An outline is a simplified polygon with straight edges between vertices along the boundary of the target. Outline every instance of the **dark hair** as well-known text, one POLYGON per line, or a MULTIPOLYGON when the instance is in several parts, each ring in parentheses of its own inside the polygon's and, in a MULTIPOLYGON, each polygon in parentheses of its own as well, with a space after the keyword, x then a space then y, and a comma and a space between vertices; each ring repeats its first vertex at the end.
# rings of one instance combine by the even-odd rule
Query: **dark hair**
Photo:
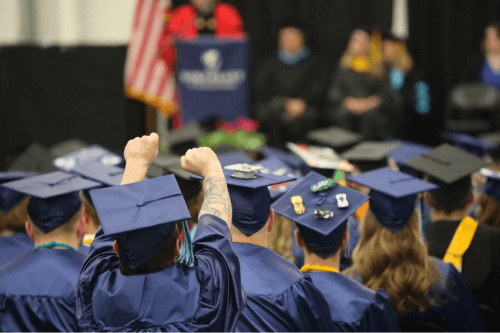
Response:
POLYGON ((120 257, 120 264, 119 268, 123 275, 133 275, 143 273, 153 273, 162 270, 175 264, 176 259, 175 254, 175 250, 177 242, 180 236, 180 231, 182 227, 182 222, 178 222, 175 229, 172 233, 164 242, 158 250, 154 253, 152 257, 148 259, 145 263, 134 269, 130 268, 120 257))
POLYGON ((499 203, 489 196, 483 193, 479 198, 480 209, 478 213, 478 219, 480 223, 488 225, 495 228, 500 229, 500 203, 499 203))
POLYGON ((337 253, 341 249, 343 241, 343 240, 349 229, 348 228, 347 223, 345 223, 344 232, 341 241, 333 248, 331 250, 327 256, 323 255, 324 254, 319 254, 308 246, 306 241, 304 239, 300 233, 300 232, 297 228, 299 235, 299 236, 303 243, 304 247, 304 248, 307 252, 308 253, 313 253, 318 256, 324 259, 326 259, 337 253))
POLYGON ((470 176, 466 176, 451 184, 447 184, 432 177, 428 177, 427 181, 428 181, 439 186, 439 188, 429 192, 429 203, 436 209, 444 212, 449 215, 450 214, 457 210, 462 210, 466 208, 472 196, 472 182, 470 176))

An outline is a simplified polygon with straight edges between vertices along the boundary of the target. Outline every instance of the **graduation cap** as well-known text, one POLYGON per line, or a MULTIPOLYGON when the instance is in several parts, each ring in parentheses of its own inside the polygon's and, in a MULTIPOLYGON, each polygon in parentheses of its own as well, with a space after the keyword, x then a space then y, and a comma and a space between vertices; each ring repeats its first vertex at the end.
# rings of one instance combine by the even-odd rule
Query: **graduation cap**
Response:
POLYGON ((451 142, 455 146, 463 150, 468 153, 481 158, 484 157, 487 152, 493 150, 498 149, 498 144, 493 142, 474 137, 470 135, 461 133, 446 132, 442 132, 442 137, 451 142))
MULTIPOLYGON (((296 180, 296 177, 282 176, 259 172, 264 167, 239 164, 225 167, 223 171, 227 184, 232 206, 233 218, 233 225, 247 236, 250 236, 260 230, 267 222, 272 200, 267 186, 284 183, 296 180)), ((203 179, 198 176, 191 177, 197 179, 203 179)))
POLYGON ((87 147, 70 154, 57 158, 53 161, 53 165, 59 169, 66 172, 70 172, 75 168, 79 166, 87 164, 93 162, 98 162, 104 165, 113 166, 117 166, 123 164, 124 160, 123 157, 108 150, 98 145, 94 145, 87 147))
POLYGON ((44 145, 34 142, 20 155, 12 162, 8 168, 9 171, 17 171, 36 172, 45 173, 52 172, 57 170, 52 164, 52 156, 50 152, 44 145))
POLYGON ((352 163, 356 164, 363 172, 383 167, 387 165, 387 157, 401 145, 399 143, 391 142, 385 142, 365 141, 355 146, 351 149, 341 154, 342 158, 347 160, 352 163))
POLYGON ((322 145, 330 147, 338 151, 354 145, 358 143, 362 140, 362 136, 360 134, 338 127, 331 127, 312 131, 307 135, 308 139, 322 145))
POLYGON ((491 171, 492 170, 486 169, 481 169, 480 173, 484 176, 488 178, 485 185, 483 189, 483 193, 487 195, 493 199, 497 202, 500 203, 500 173, 491 171))
MULTIPOLYGON (((0 212, 7 212, 9 211, 22 201, 26 194, 4 187, 0 186, 0 212)), ((39 174, 34 172, 10 171, 6 172, 0 172, 0 184, 1 184, 35 176, 39 174)))
POLYGON ((103 164, 101 160, 95 160, 90 162, 82 164, 78 164, 71 169, 71 172, 92 180, 97 181, 105 185, 109 186, 113 186, 120 185, 121 180, 123 176, 124 170, 123 168, 112 165, 103 164))
POLYGON ((362 194, 347 187, 338 184, 332 187, 328 191, 318 194, 311 192, 311 185, 328 179, 314 172, 310 172, 309 174, 299 181, 297 181, 293 187, 272 205, 275 212, 293 221, 297 224, 302 238, 309 249, 322 258, 325 259, 332 255, 334 250, 340 246, 345 233, 348 218, 370 198, 362 194), (300 215, 296 215, 291 199, 294 196, 300 196, 306 211, 300 215), (333 219, 314 219, 314 211, 319 209, 324 209, 333 211, 333 219), (337 194, 344 194, 348 203, 347 207, 342 207, 337 200, 337 194), (327 197, 318 206, 318 198, 323 195, 327 197))
POLYGON ((424 154, 432 150, 433 148, 429 146, 405 141, 401 141, 400 146, 389 155, 389 158, 393 159, 399 166, 410 160, 414 158, 424 154))
POLYGON ((348 177, 348 180, 369 188, 371 189, 370 196, 370 209, 382 226, 394 233, 398 231, 408 223, 414 211, 417 200, 417 194, 438 188, 438 186, 421 180, 406 173, 395 171, 387 167, 371 171, 356 176, 348 177))
POLYGON ((104 234, 108 236, 115 235, 120 251, 120 257, 131 269, 136 269, 153 256, 175 229, 177 222, 187 220, 191 218, 187 207, 174 175, 168 175, 134 183, 90 191, 104 234))
MULTIPOLYGON (((268 157, 255 164, 264 168, 259 171, 262 173, 267 173, 282 176, 295 177, 299 179, 303 178, 299 175, 296 175, 290 167, 280 159, 277 157, 268 157)), ((282 183, 269 186, 268 188, 270 192, 272 202, 276 201, 280 197, 293 186, 295 180, 290 182, 282 183)))
POLYGON ((453 209, 463 204, 468 200, 472 185, 471 179, 470 175, 488 164, 484 161, 448 144, 444 144, 429 152, 413 159, 405 163, 406 166, 419 171, 429 176, 428 181, 438 185, 439 189, 429 192, 430 197, 433 202, 443 209, 453 209))
POLYGON ((217 154, 217 156, 222 167, 239 163, 243 163, 250 164, 254 162, 247 154, 241 151, 237 151, 233 152, 223 153, 217 154))
POLYGON ((262 152, 265 158, 276 156, 293 169, 300 169, 308 166, 300 157, 299 157, 293 153, 284 151, 273 147, 267 146, 262 146, 262 152))
POLYGON ((75 175, 69 174, 59 171, 48 174, 40 175, 11 182, 3 184, 2 186, 31 196, 28 206, 28 214, 33 223, 45 234, 59 227, 70 220, 78 211, 82 205, 78 191, 96 187, 102 184, 93 181, 84 179, 75 175))

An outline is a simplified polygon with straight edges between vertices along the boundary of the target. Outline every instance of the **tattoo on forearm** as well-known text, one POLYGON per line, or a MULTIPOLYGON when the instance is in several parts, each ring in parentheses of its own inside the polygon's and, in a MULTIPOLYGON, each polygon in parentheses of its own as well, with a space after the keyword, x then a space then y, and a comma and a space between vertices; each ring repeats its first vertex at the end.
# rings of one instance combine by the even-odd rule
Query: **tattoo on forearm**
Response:
POLYGON ((204 191, 204 196, 205 198, 199 214, 200 217, 205 214, 211 214, 216 216, 226 221, 230 222, 232 218, 232 211, 231 204, 225 178, 221 177, 210 177, 204 181, 203 187, 204 191))

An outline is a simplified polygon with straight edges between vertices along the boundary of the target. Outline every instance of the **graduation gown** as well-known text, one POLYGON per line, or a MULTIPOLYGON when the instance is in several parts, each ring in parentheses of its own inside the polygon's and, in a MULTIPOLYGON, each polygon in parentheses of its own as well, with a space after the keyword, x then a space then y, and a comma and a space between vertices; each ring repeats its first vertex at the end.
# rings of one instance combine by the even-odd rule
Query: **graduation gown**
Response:
POLYGON ((177 263, 165 269, 153 273, 124 276, 119 269, 119 260, 112 247, 114 239, 103 234, 102 228, 99 228, 88 255, 83 265, 77 288, 77 320, 81 331, 212 331, 232 331, 238 315, 246 304, 245 296, 241 285, 240 264, 232 246, 231 237, 227 224, 222 220, 212 215, 203 215, 199 221, 193 243, 196 263, 191 267, 177 263))
POLYGON ((78 331, 75 314, 76 308, 75 286, 78 280, 79 271, 86 256, 76 251, 59 249, 42 249, 38 250, 22 253, 0 268, 0 331, 44 331, 55 332, 60 331, 65 332, 78 331))
POLYGON ((27 251, 33 250, 34 246, 34 242, 30 238, 27 233, 23 232, 18 232, 10 236, 0 237, 0 266, 1 266, 21 253, 27 251))
MULTIPOLYGON (((500 231, 485 225, 479 224, 471 243, 468 249, 463 256, 461 273, 469 283, 473 293, 478 305, 484 305, 500 313, 500 269, 500 231)), ((428 251, 430 255, 441 259, 443 258, 457 228, 461 221, 436 221, 430 223, 426 235, 428 242, 428 251)), ((487 322, 488 329, 500 330, 500 326, 497 319, 495 322, 487 322)))
POLYGON ((237 321, 236 331, 247 332, 247 331, 262 332, 279 331, 283 332, 302 331, 332 331, 333 327, 327 304, 321 294, 312 284, 310 278, 305 276, 291 263, 267 248, 250 244, 234 243, 234 247, 240 260, 243 286, 247 295, 247 305, 237 321))
POLYGON ((402 316, 399 320, 401 329, 406 329, 408 331, 413 331, 412 326, 417 322, 427 322, 435 324, 449 331, 484 331, 485 329, 483 318, 475 301, 470 289, 465 283, 463 279, 453 265, 444 262, 433 257, 433 261, 438 271, 438 278, 432 286, 429 292, 430 297, 436 304, 440 304, 443 306, 430 306, 422 313, 413 313, 402 316))
POLYGON ((384 291, 380 290, 375 292, 367 288, 361 284, 339 273, 323 272, 310 272, 306 274, 312 279, 314 284, 322 293, 329 305, 332 318, 336 331, 359 332, 392 331, 399 331, 398 321, 392 303, 384 291))

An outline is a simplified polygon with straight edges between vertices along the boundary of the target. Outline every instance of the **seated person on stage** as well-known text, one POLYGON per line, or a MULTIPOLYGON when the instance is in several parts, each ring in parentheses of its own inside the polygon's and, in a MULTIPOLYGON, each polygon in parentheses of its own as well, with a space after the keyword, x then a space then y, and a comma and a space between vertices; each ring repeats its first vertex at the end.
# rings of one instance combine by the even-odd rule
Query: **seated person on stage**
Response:
POLYGON ((327 83, 327 70, 324 63, 316 53, 311 51, 307 44, 307 32, 303 23, 293 20, 287 20, 280 25, 279 34, 279 51, 267 59, 257 74, 255 82, 256 101, 255 112, 256 118, 269 138, 270 144, 283 149, 287 141, 301 141, 307 132, 315 128, 319 123, 319 114, 327 83))
POLYGON ((347 247, 348 235, 347 218, 366 201, 368 197, 341 185, 337 184, 325 192, 315 193, 311 192, 311 185, 327 179, 311 171, 307 176, 295 185, 292 189, 279 199, 272 206, 276 213, 284 216, 294 221, 298 227, 296 234, 297 242, 304 252, 305 265, 301 269, 321 292, 328 303, 335 331, 399 331, 397 318, 390 300, 383 290, 375 292, 363 286, 359 283, 339 273, 339 268, 341 251, 347 247), (305 212, 298 215, 291 201, 294 196, 301 196, 305 212), (316 220, 315 214, 317 209, 325 209, 333 212, 333 217, 324 216, 325 220, 316 220), (336 194, 345 194, 348 206, 343 208, 338 207, 336 194))
POLYGON ((95 186, 95 183, 72 175, 57 172, 29 178, 9 183, 22 191, 30 191, 30 197, 27 209, 29 218, 25 226, 30 237, 34 242, 34 250, 20 254, 0 268, 0 331, 52 331, 71 332, 78 331, 76 316, 76 297, 75 288, 85 255, 75 250, 80 243, 84 227, 83 210, 78 191, 85 187, 95 186))
POLYGON ((310 278, 304 276, 296 266, 267 248, 267 239, 269 231, 273 228, 274 218, 274 212, 271 208, 271 197, 268 186, 289 181, 295 179, 284 176, 277 176, 270 174, 256 173, 254 179, 253 172, 247 173, 252 179, 240 179, 233 177, 233 170, 225 170, 226 180, 233 210, 233 223, 231 229, 234 248, 240 261, 242 284, 247 296, 247 305, 238 319, 236 326, 236 331, 268 332, 273 331, 289 332, 304 331, 333 331, 330 313, 328 309, 328 304, 317 289, 313 285, 310 278))
POLYGON ((361 229, 361 238, 353 256, 353 266, 344 273, 374 290, 381 288, 385 290, 394 304, 402 332, 420 330, 418 323, 425 323, 429 326, 451 331, 484 331, 484 325, 482 316, 470 290, 463 279, 454 267, 428 255, 426 247, 422 240, 418 215, 417 194, 437 187, 405 173, 394 171, 387 167, 349 178, 349 180, 370 188, 370 207, 361 229))
POLYGON ((183 169, 205 178, 203 186, 205 197, 193 242, 189 235, 187 221, 190 217, 185 201, 173 175, 144 180, 149 167, 158 154, 158 134, 153 134, 129 141, 124 152, 126 166, 121 185, 90 192, 102 225, 98 230, 82 268, 77 288, 77 317, 79 329, 83 331, 123 331, 138 330, 179 331, 233 331, 239 314, 247 303, 241 284, 239 260, 233 248, 229 229, 231 225, 231 205, 222 169, 214 152, 208 148, 190 149, 181 159, 183 169), (183 247, 179 247, 181 230, 183 247))
MULTIPOLYGON (((425 193, 425 198, 431 209, 431 220, 426 234, 429 254, 446 262, 452 263, 455 267, 466 279, 470 285, 473 294, 480 307, 487 307, 500 314, 500 286, 498 282, 500 278, 500 231, 483 224, 479 224, 468 215, 469 209, 474 200, 472 185, 471 174, 487 164, 484 161, 455 148, 446 145, 442 145, 434 150, 407 163, 410 167, 429 175, 428 181, 439 185, 439 189, 425 193)), ((500 331, 499 321, 495 317, 493 321, 486 321, 486 329, 500 331)))
MULTIPOLYGON (((26 233, 25 224, 28 218, 27 213, 27 206, 29 201, 29 197, 22 193, 0 186, 0 266, 22 252, 33 250, 34 245, 28 234, 26 233)), ((0 184, 8 181, 12 181, 32 176, 32 173, 16 172, 0 172, 0 184)))
POLYGON ((428 84, 424 81, 423 74, 415 65, 413 60, 408 51, 405 40, 390 34, 383 35, 383 52, 384 62, 388 69, 391 89, 395 92, 398 97, 393 109, 391 120, 391 131, 399 139, 415 142, 426 143, 432 142, 430 130, 432 126, 430 115, 431 107, 430 90, 428 84))
MULTIPOLYGON (((370 35, 366 30, 356 29, 352 34, 347 48, 334 74, 327 96, 328 101, 327 110, 327 116, 330 124, 360 133, 367 140, 380 140, 385 138, 385 133, 388 128, 387 108, 392 106, 393 94, 390 88, 389 81, 386 76, 382 61, 373 61, 374 56, 370 54, 370 35)), ((376 44, 380 42, 374 36, 372 49, 379 48, 376 44)))

